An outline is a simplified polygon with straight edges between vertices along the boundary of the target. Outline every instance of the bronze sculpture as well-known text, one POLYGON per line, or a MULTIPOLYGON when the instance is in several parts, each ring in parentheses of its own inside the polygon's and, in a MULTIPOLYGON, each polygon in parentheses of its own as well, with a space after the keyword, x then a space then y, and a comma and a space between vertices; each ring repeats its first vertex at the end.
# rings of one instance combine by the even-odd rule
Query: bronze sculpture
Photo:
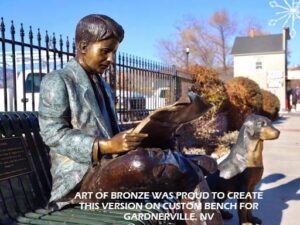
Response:
MULTIPOLYGON (((149 134, 147 142, 142 143, 145 148, 139 148, 109 160, 103 158, 100 164, 91 168, 78 187, 73 190, 67 197, 72 199, 72 203, 76 203, 83 200, 74 198, 76 192, 95 192, 99 191, 110 192, 129 192, 144 191, 175 192, 181 191, 186 192, 210 192, 202 172, 210 173, 214 172, 217 168, 215 161, 207 156, 190 155, 186 156, 176 150, 163 150, 160 148, 153 148, 156 143, 162 147, 167 148, 172 131, 181 124, 189 121, 198 117, 208 110, 211 106, 205 100, 191 92, 188 96, 183 97, 172 105, 156 110, 136 127, 135 131, 145 131, 149 134), (157 139, 156 133, 162 134, 161 138, 157 139), (146 148, 149 142, 152 148, 146 148), (164 117, 168 114, 168 118, 164 117)), ((205 213, 210 213, 214 215, 212 221, 206 221, 206 224, 214 225, 223 224, 220 214, 217 210, 212 210, 205 213)), ((185 199, 179 200, 183 202, 211 202, 213 198, 198 200, 185 199)), ((194 213, 198 216, 204 212, 198 209, 193 211, 186 210, 183 212, 187 214, 194 213)), ((204 222, 196 219, 196 221, 186 221, 187 224, 201 224, 204 222)), ((100 201, 95 198, 88 200, 94 202, 100 201)))
MULTIPOLYGON (((207 177, 207 181, 212 191, 217 192, 222 192, 226 194, 229 192, 253 192, 257 183, 261 180, 263 172, 263 156, 262 158, 263 144, 264 140, 269 140, 278 139, 280 131, 273 127, 271 122, 268 118, 253 114, 248 116, 245 122, 241 128, 238 136, 237 143, 232 148, 228 157, 219 164, 217 172, 207 177)), ((261 220, 258 218, 253 216, 250 209, 242 208, 244 209, 238 209, 239 220, 239 224, 261 224, 261 220)), ((239 199, 238 202, 239 206, 243 202, 249 203, 253 202, 250 197, 245 199, 239 199)), ((228 211, 221 211, 224 218, 231 218, 232 216, 228 211)), ((216 199, 217 202, 225 201, 225 199, 216 199)))
POLYGON ((75 59, 71 59, 63 69, 54 71, 46 75, 42 80, 40 92, 39 115, 39 122, 41 131, 41 135, 46 145, 50 146, 50 153, 52 166, 51 171, 53 182, 50 201, 61 207, 70 203, 70 199, 66 199, 65 196, 78 185, 93 163, 97 163, 98 159, 102 157, 102 154, 109 156, 114 153, 120 153, 135 149, 143 138, 148 135, 133 133, 128 131, 120 132, 115 111, 113 95, 109 86, 100 76, 110 64, 114 62, 114 56, 119 44, 123 40, 124 34, 124 30, 119 24, 109 17, 102 15, 92 14, 81 19, 77 25, 75 39, 77 49, 75 59))
POLYGON ((142 121, 134 130, 134 132, 140 133, 140 132, 149 134, 148 136, 142 140, 140 146, 150 148, 152 147, 165 149, 170 147, 170 135, 182 124, 190 121, 195 119, 199 117, 209 110, 213 106, 204 99, 198 95, 193 92, 189 92, 188 95, 183 96, 177 101, 173 104, 156 110, 149 116, 142 121))
MULTIPOLYGON (((50 148, 51 164, 51 171, 53 182, 50 203, 54 208, 60 208, 79 201, 75 196, 76 192, 120 191, 124 190, 133 191, 143 190, 174 191, 191 191, 198 187, 197 191, 201 191, 201 187, 206 187, 202 172, 198 164, 202 164, 207 171, 211 171, 213 163, 209 163, 205 166, 204 160, 198 160, 196 156, 189 159, 177 151, 154 149, 150 150, 136 149, 148 135, 140 132, 149 132, 147 125, 141 130, 120 132, 117 121, 112 93, 108 84, 100 77, 109 65, 114 62, 114 55, 124 35, 122 27, 112 19, 106 16, 94 14, 82 18, 76 27, 76 46, 77 50, 75 59, 69 61, 65 68, 49 73, 43 78, 40 91, 39 120, 42 139, 50 148)), ((168 140, 170 133, 180 124, 195 118, 208 110, 211 106, 199 97, 190 95, 186 100, 174 104, 167 112, 171 113, 174 122, 169 124, 162 142, 158 143, 158 147, 168 147, 168 140), (183 115, 182 112, 190 112, 183 115)), ((214 219, 206 223, 212 225, 223 224, 217 211, 214 219)), ((203 224, 200 220, 196 224, 203 224)), ((163 125, 164 121, 158 121, 163 125)), ((95 201, 94 198, 87 201, 95 201)))
POLYGON ((125 154, 121 154, 116 158, 107 160, 103 159, 99 165, 92 169, 98 175, 92 176, 94 181, 83 179, 83 183, 81 186, 81 191, 90 191, 94 192, 99 191, 186 191, 192 191, 202 177, 199 179, 197 174, 198 170, 195 166, 203 166, 205 170, 211 172, 216 169, 208 163, 209 159, 202 161, 197 156, 184 157, 180 152, 169 148, 169 142, 173 131, 181 124, 189 121, 198 117, 212 107, 204 99, 194 93, 190 92, 188 96, 183 97, 172 105, 156 110, 139 124, 133 131, 137 133, 141 131, 148 134, 148 136, 138 149, 129 152, 125 154), (164 117, 168 114, 168 118, 164 117), (164 151, 161 149, 169 149, 164 151), (201 165, 197 165, 198 161, 201 165))

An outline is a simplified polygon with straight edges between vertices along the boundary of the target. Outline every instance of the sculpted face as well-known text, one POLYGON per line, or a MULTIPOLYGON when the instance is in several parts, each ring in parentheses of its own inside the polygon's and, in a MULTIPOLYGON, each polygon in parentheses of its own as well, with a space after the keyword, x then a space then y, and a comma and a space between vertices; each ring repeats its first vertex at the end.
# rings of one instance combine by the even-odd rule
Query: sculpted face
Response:
POLYGON ((79 49, 78 60, 82 67, 89 73, 95 73, 102 74, 107 68, 110 64, 114 62, 114 56, 117 50, 119 43, 117 39, 113 38, 109 38, 109 39, 102 40, 94 42, 87 44, 85 42, 81 42, 79 45, 79 49))

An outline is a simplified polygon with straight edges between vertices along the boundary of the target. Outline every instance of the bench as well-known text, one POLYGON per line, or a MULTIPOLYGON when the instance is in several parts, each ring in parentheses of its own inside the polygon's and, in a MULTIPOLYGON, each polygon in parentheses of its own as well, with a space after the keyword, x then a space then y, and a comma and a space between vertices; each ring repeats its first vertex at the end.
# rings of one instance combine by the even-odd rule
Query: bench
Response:
POLYGON ((57 211, 51 211, 46 208, 50 196, 51 186, 50 161, 48 156, 49 150, 43 143, 42 139, 39 133, 39 127, 37 113, 29 112, 6 112, 0 114, 0 211, 0 224, 6 225, 21 224, 46 224, 50 225, 73 224, 84 224, 88 225, 109 224, 142 224, 172 224, 165 221, 129 221, 124 219, 124 213, 129 212, 138 212, 138 210, 106 210, 102 209, 95 211, 90 211, 82 210, 78 207, 72 207, 57 211))

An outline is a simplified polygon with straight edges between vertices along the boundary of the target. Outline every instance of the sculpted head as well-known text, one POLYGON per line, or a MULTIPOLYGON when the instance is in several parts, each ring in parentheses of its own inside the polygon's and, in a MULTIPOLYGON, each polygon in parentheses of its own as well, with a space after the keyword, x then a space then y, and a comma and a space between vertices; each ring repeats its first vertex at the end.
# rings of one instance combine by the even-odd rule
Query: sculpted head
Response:
POLYGON ((102 74, 110 64, 114 62, 114 56, 119 44, 124 38, 124 31, 121 25, 108 16, 96 14, 91 14, 81 19, 77 25, 76 30, 75 38, 76 48, 76 58, 83 68, 89 73, 95 73, 102 74))

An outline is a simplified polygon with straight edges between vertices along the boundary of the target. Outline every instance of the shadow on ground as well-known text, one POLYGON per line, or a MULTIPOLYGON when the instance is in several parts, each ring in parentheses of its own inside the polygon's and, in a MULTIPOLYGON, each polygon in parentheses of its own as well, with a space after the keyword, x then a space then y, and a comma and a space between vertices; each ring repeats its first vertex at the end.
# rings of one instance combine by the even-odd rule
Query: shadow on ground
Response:
MULTIPOLYGON (((262 220, 264 225, 288 225, 286 224, 281 224, 282 217, 283 211, 289 207, 288 202, 293 200, 300 201, 300 177, 281 185, 273 187, 263 190, 263 199, 259 200, 253 200, 259 203, 259 210, 253 211, 254 216, 256 216, 262 220)), ((286 177, 285 175, 278 173, 272 174, 262 179, 258 186, 257 185, 256 191, 260 191, 260 188, 264 185, 271 185, 280 180, 286 177)), ((224 223, 226 225, 238 225, 238 219, 237 212, 233 210, 229 211, 234 214, 234 218, 230 220, 225 220, 224 223)))
POLYGON ((283 123, 288 119, 290 118, 281 116, 274 121, 273 122, 274 125, 282 124, 283 123))
MULTIPOLYGON (((295 179, 288 182, 278 186, 272 187, 263 191, 263 199, 258 201, 260 210, 257 214, 264 221, 263 225, 264 224, 280 225, 282 219, 283 211, 289 207, 288 202, 293 200, 300 201, 300 193, 298 192, 300 188, 300 177, 295 179)), ((261 180, 260 184, 257 188, 259 191, 262 184, 271 184, 285 178, 285 175, 276 173, 277 174, 272 174, 268 176, 261 180)))

